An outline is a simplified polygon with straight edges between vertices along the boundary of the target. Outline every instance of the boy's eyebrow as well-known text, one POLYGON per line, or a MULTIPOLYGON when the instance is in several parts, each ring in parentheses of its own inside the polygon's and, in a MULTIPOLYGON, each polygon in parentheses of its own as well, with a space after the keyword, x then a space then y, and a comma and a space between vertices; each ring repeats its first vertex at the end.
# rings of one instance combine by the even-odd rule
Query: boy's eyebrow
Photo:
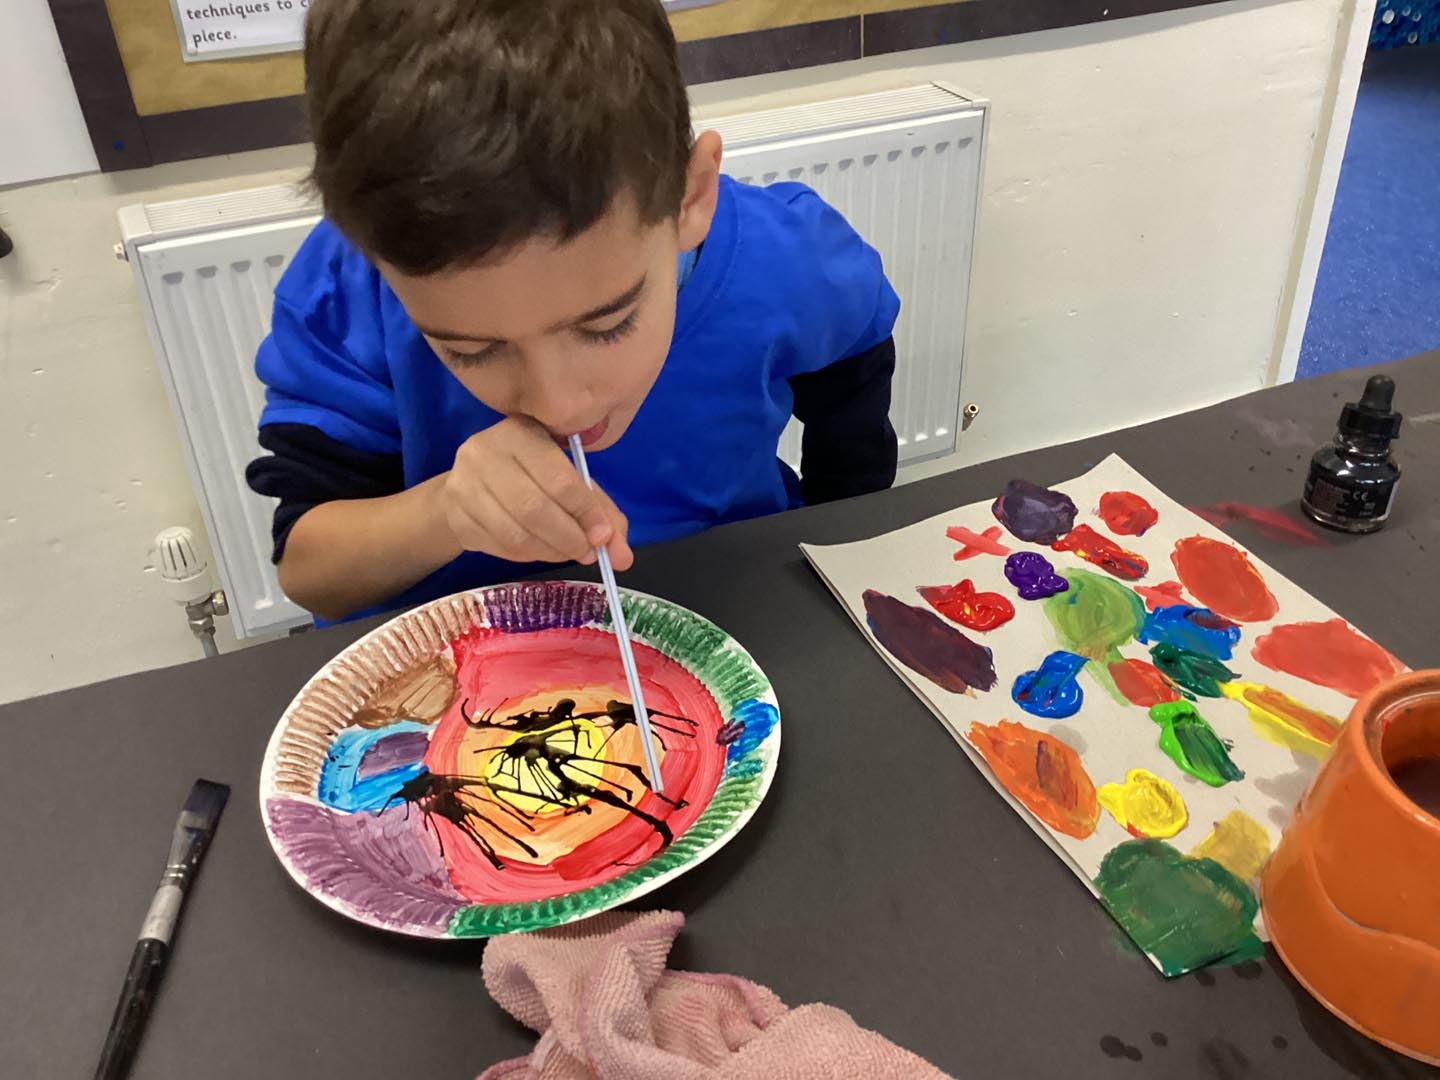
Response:
MULTIPOLYGON (((597 320, 617 313, 635 302, 643 292, 648 280, 648 276, 643 276, 640 280, 619 296, 574 318, 565 320, 551 327, 552 331, 597 320)), ((496 342, 502 339, 476 336, 456 331, 429 328, 416 323, 416 327, 423 334, 436 340, 481 343, 496 342)))

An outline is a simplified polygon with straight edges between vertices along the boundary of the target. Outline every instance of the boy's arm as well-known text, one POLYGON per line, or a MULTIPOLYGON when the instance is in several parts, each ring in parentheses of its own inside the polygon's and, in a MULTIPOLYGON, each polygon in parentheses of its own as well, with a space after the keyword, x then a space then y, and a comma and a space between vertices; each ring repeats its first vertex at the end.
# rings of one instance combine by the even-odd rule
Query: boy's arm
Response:
POLYGON ((807 504, 816 504, 887 489, 894 483, 897 461, 897 437, 889 418, 895 357, 894 337, 889 337, 872 348, 813 372, 790 377, 789 381, 794 397, 793 414, 803 423, 801 475, 802 492, 807 504))
POLYGON ((260 428, 260 445, 271 454, 250 464, 246 479, 257 493, 278 499, 271 530, 281 586, 290 599, 324 618, 335 619, 395 596, 457 557, 461 550, 445 520, 441 498, 445 473, 406 491, 399 456, 362 452, 304 424, 273 424, 260 428))

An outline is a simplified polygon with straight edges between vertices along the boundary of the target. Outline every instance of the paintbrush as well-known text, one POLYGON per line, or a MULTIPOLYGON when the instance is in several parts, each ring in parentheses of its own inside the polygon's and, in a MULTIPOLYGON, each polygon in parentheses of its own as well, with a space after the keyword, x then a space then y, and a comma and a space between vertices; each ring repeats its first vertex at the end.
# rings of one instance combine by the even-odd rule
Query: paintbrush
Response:
MULTIPOLYGON (((663 783, 653 744, 652 732, 614 573, 607 548, 600 546, 595 549, 611 615, 615 633, 632 700, 632 707, 641 734, 644 757, 651 787, 656 795, 664 795, 663 783)), ((572 457, 583 481, 592 491, 594 487, 589 471, 580 434, 572 434, 569 440, 572 457)))
POLYGON ((127 1074, 133 1060, 169 956, 171 940, 184 900, 211 840, 230 792, 229 786, 201 779, 195 781, 176 824, 166 868, 141 929, 95 1075, 96 1080, 117 1080, 127 1074))

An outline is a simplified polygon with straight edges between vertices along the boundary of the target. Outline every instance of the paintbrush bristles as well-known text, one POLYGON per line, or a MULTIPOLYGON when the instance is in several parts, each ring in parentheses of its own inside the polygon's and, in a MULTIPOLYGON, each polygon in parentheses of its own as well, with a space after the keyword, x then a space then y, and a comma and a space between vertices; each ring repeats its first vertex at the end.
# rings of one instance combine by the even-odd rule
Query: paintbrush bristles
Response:
POLYGON ((192 786, 182 812, 184 816, 195 815, 198 820, 192 825, 189 821, 185 821, 185 827, 212 828, 224 809, 230 794, 230 789, 227 785, 198 778, 192 786))

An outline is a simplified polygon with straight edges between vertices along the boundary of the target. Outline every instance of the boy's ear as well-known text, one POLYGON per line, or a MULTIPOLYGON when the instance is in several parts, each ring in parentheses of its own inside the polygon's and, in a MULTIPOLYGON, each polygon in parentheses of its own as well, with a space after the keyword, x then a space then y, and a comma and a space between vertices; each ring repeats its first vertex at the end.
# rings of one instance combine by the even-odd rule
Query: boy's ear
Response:
POLYGON ((718 187, 723 148, 721 136, 715 131, 705 131, 696 139, 687 170, 686 187, 677 222, 679 245, 681 251, 692 250, 703 242, 708 232, 715 210, 718 197, 718 187))

